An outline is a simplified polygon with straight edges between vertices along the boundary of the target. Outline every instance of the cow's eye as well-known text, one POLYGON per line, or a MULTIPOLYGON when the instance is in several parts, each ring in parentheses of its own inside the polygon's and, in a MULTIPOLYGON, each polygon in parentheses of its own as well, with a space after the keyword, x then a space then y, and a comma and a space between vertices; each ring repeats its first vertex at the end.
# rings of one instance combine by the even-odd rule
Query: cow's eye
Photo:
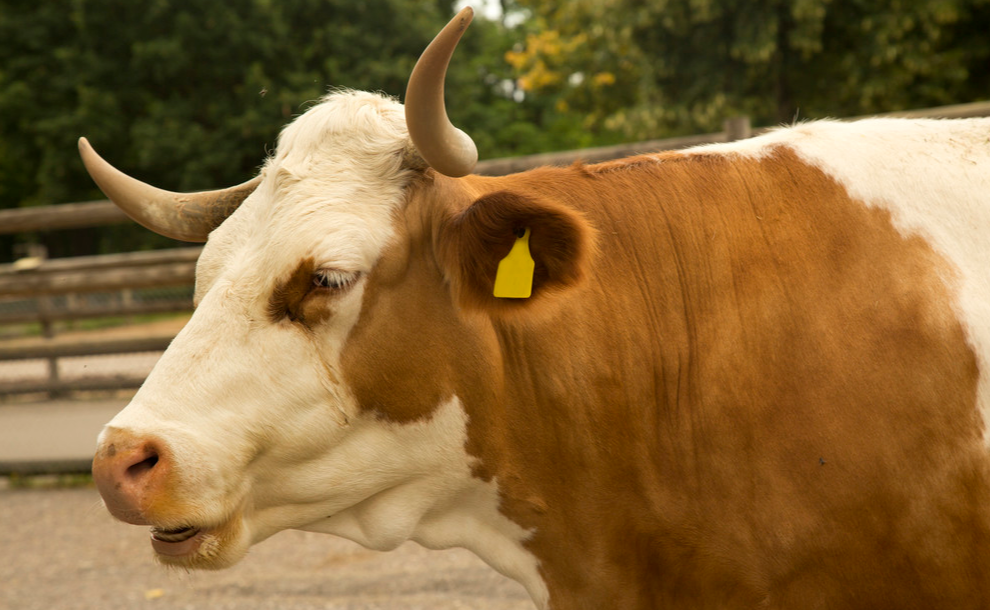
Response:
POLYGON ((315 288, 333 291, 341 291, 346 289, 352 285, 358 278, 360 274, 357 272, 351 272, 334 269, 320 269, 313 273, 312 278, 312 283, 315 288))

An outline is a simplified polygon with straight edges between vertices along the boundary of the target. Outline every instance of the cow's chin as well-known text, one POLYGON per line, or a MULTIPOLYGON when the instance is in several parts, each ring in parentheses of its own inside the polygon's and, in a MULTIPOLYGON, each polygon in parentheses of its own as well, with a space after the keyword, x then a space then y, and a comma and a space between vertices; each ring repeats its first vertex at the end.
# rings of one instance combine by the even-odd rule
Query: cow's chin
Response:
POLYGON ((246 555, 251 543, 242 516, 237 514, 218 526, 210 527, 199 527, 193 526, 180 530, 163 530, 152 527, 151 544, 157 560, 165 566, 189 569, 217 570, 229 567, 237 563, 246 555))

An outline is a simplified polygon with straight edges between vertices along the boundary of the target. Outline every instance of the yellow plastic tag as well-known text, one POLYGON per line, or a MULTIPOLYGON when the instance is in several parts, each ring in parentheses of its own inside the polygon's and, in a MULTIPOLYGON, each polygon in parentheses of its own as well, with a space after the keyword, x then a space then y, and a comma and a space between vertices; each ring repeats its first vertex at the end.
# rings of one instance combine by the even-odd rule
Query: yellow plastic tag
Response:
POLYGON ((528 298, 532 295, 533 275, 535 264, 530 252, 529 245, 530 229, 527 228, 522 237, 518 237, 507 256, 499 262, 494 285, 494 296, 500 298, 528 298))

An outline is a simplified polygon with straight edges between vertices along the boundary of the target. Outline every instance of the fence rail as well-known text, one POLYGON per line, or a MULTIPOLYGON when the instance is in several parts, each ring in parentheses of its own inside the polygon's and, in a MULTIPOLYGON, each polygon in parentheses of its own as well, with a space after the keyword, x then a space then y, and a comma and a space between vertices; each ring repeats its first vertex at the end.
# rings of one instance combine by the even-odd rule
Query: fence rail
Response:
POLYGON ((8 324, 10 325, 36 323, 46 324, 46 323, 96 319, 128 317, 175 313, 190 311, 193 307, 191 299, 173 299, 149 302, 136 302, 128 299, 125 292, 118 300, 106 305, 73 305, 63 308, 56 308, 43 306, 27 311, 0 312, 0 325, 8 324))
POLYGON ((31 344, 7 346, 0 346, 0 361, 27 359, 44 359, 58 357, 86 356, 140 352, 164 351, 175 336, 165 335, 130 338, 95 339, 64 341, 55 341, 38 344, 31 344))
POLYGON ((14 209, 0 211, 0 234, 10 234, 35 231, 95 227, 128 222, 129 218, 117 207, 107 200, 90 202, 60 204, 53 206, 44 206, 14 209))
POLYGON ((124 268, 55 273, 24 274, 0 276, 0 294, 14 297, 41 296, 71 293, 100 292, 190 284, 195 276, 195 262, 152 265, 136 268, 124 268))
POLYGON ((146 377, 142 376, 115 375, 64 380, 50 378, 42 380, 27 380, 7 381, 0 385, 0 397, 24 394, 43 394, 61 396, 73 392, 139 389, 146 377))
MULTIPOLYGON (((193 304, 188 298, 166 303, 146 303, 125 296, 136 290, 175 286, 190 286, 194 280, 195 264, 201 251, 201 247, 185 247, 170 250, 48 260, 28 260, 0 266, 0 305, 19 299, 36 299, 38 307, 31 311, 0 311, 0 325, 39 320, 50 328, 51 321, 189 310, 193 304), (120 292, 123 296, 114 303, 95 306, 77 303, 61 308, 53 307, 54 299, 104 291, 120 292)), ((58 376, 58 359, 76 356, 165 350, 173 336, 154 336, 135 339, 68 341, 50 338, 33 345, 0 346, 0 362, 43 358, 49 362, 49 378, 41 381, 0 382, 0 396, 28 392, 48 392, 54 394, 78 390, 135 388, 143 381, 139 378, 122 376, 87 379, 61 380, 58 376)), ((753 129, 745 116, 726 120, 722 132, 560 152, 482 161, 476 169, 478 174, 503 175, 546 165, 567 165, 579 160, 592 163, 641 154, 741 139, 763 132, 765 128, 753 129)), ((0 211, 0 234, 5 234, 100 226, 128 222, 129 218, 108 200, 0 211)), ((880 115, 914 118, 958 118, 990 116, 990 101, 880 115)))
POLYGON ((5 311, 0 307, 0 324, 80 319, 109 316, 121 316, 180 311, 191 309, 192 303, 187 299, 158 302, 141 302, 133 299, 133 291, 142 288, 155 288, 192 285, 194 279, 196 262, 201 251, 201 246, 157 251, 116 254, 36 261, 26 268, 19 264, 0 265, 0 295, 6 303, 19 298, 38 299, 38 307, 27 311, 5 311), (70 299, 66 307, 56 308, 49 297, 60 295, 75 296, 88 293, 117 291, 123 297, 112 303, 99 305, 87 304, 76 298, 70 299))
MULTIPOLYGON (((127 338, 73 340, 69 341, 55 340, 47 343, 6 346, 0 345, 0 361, 44 359, 50 362, 61 358, 131 353, 164 351, 175 337, 169 334, 163 335, 127 338)), ((133 389, 139 387, 144 381, 144 377, 129 375, 107 375, 86 378, 60 379, 56 369, 55 373, 42 380, 35 379, 8 381, 0 385, 0 396, 28 393, 40 393, 61 394, 72 391, 133 389)))
MULTIPOLYGON (((725 122, 725 130, 714 133, 645 141, 619 145, 486 160, 479 162, 475 172, 486 175, 504 175, 546 165, 567 165, 578 160, 591 163, 664 150, 675 150, 703 144, 729 141, 743 138, 763 132, 767 128, 751 129, 745 117, 736 117, 725 122)), ((109 201, 100 201, 62 204, 50 206, 9 210, 0 210, 0 234, 100 226, 130 222, 129 218, 109 201)), ((990 100, 939 107, 845 118, 850 121, 879 116, 913 118, 969 118, 990 116, 990 100)))
MULTIPOLYGON (((502 175, 526 170, 545 165, 568 165, 577 161, 592 163, 666 150, 677 150, 705 144, 718 143, 743 139, 768 131, 773 128, 752 128, 747 117, 735 117, 725 121, 723 131, 713 133, 622 144, 613 146, 600 147, 490 160, 480 162, 476 170, 479 174, 492 175, 502 175)), ((932 108, 844 118, 844 122, 876 117, 925 118, 973 118, 990 116, 990 101, 977 102, 932 108)))
POLYGON ((0 278, 11 275, 24 275, 28 273, 44 274, 48 273, 71 272, 138 267, 153 265, 176 263, 196 263, 203 247, 185 247, 150 251, 74 257, 70 258, 43 260, 27 269, 16 264, 0 264, 0 278))

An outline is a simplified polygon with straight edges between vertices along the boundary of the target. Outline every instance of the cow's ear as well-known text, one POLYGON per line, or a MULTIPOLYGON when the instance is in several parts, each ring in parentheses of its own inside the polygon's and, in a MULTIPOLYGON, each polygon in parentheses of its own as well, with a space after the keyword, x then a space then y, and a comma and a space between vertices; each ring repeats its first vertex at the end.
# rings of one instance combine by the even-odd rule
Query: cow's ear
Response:
POLYGON ((482 196, 461 212, 447 219, 436 236, 438 260, 449 280, 459 305, 464 308, 483 310, 496 316, 531 310, 550 303, 564 291, 579 284, 586 276, 594 248, 594 230, 586 219, 579 213, 551 200, 507 191, 499 191, 482 196), (527 229, 529 250, 533 260, 532 294, 527 298, 500 298, 494 296, 494 286, 500 264, 527 229))

